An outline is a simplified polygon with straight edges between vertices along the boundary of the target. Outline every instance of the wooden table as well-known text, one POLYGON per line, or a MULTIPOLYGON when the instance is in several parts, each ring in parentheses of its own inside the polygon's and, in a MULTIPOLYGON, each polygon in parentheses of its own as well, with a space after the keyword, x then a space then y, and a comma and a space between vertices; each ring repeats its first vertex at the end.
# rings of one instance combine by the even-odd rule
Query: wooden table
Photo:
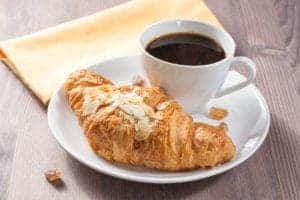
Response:
MULTIPOLYGON (((242 165, 222 175, 193 183, 166 185, 154 185, 129 182, 109 177, 98 173, 80 164, 65 153, 52 138, 46 119, 46 110, 39 102, 4 65, 0 64, 0 159, 0 199, 133 199, 277 199, 300 199, 300 47, 300 0, 206 0, 208 5, 218 17, 226 29, 232 34, 238 45, 237 54, 251 57, 257 64, 258 72, 256 84, 265 96, 271 111, 272 122, 269 135, 259 151, 242 165), (63 171, 65 186, 57 190, 44 180, 43 171, 50 168, 58 168, 63 171), (45 159, 36 160, 37 157, 45 159)), ((71 19, 90 14, 122 2, 122 0, 15 0, 0 0, 0 39, 2 40, 30 33, 71 19)))

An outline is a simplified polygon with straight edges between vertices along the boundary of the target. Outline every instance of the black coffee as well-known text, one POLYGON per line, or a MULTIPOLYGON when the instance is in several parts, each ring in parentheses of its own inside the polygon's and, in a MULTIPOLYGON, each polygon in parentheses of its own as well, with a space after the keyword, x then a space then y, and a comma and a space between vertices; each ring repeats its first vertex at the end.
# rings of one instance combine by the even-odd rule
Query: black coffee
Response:
POLYGON ((147 46, 146 51, 155 57, 173 63, 187 65, 202 65, 214 63, 221 60, 225 58, 225 53, 221 46, 212 39, 202 35, 191 33, 171 33, 173 34, 164 35, 150 42, 147 46))

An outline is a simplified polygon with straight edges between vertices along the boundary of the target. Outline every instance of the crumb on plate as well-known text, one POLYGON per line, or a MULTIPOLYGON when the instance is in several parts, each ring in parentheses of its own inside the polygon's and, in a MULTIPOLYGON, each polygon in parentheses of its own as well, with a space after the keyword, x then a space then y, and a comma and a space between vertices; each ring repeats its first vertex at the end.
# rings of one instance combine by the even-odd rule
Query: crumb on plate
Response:
POLYGON ((132 81, 132 85, 137 86, 142 86, 140 87, 144 86, 145 82, 143 78, 139 75, 135 75, 134 77, 133 75, 132 81))
POLYGON ((212 119, 218 120, 222 120, 228 115, 228 111, 226 109, 218 107, 211 107, 209 111, 209 117, 212 119))

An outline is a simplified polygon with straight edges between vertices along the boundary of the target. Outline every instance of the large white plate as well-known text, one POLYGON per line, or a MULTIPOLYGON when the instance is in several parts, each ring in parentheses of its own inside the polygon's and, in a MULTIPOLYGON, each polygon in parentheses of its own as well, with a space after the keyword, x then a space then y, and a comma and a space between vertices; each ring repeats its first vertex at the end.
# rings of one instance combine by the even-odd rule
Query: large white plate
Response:
MULTIPOLYGON (((69 154, 82 163, 92 168, 97 171, 116 177, 133 181, 152 183, 174 183, 198 180, 222 173, 240 164, 246 160, 261 146, 267 135, 270 122, 270 114, 266 103, 263 97, 259 91, 254 85, 250 85, 242 90, 218 99, 212 100, 209 104, 223 107, 229 110, 229 115, 225 121, 229 127, 229 135, 233 140, 237 148, 237 154, 233 160, 224 164, 211 169, 201 169, 183 172, 169 172, 153 170, 145 168, 130 166, 108 162, 96 155, 89 146, 83 133, 72 111, 69 106, 62 87, 53 95, 48 108, 48 120, 49 126, 54 136, 58 142, 69 154)), ((122 84, 131 83, 131 80, 134 75, 142 75, 143 73, 139 56, 133 56, 131 57, 125 57, 103 62, 88 68, 94 71, 98 72, 105 76, 117 84, 122 84)), ((243 80, 243 76, 236 72, 230 72, 225 84, 227 86, 243 80)), ((199 115, 193 116, 195 120, 200 120, 212 123, 220 123, 209 119, 199 115)))

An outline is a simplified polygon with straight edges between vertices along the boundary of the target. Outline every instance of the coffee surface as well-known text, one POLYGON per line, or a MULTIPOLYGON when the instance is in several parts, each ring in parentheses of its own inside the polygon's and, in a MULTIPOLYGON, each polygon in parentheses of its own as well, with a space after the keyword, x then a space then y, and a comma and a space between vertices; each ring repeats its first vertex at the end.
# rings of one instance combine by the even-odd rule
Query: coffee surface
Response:
POLYGON ((158 37, 149 43, 146 48, 146 51, 153 56, 168 62, 185 65, 202 65, 214 63, 221 60, 225 58, 225 53, 221 46, 216 42, 208 37, 193 33, 173 33, 158 37))

